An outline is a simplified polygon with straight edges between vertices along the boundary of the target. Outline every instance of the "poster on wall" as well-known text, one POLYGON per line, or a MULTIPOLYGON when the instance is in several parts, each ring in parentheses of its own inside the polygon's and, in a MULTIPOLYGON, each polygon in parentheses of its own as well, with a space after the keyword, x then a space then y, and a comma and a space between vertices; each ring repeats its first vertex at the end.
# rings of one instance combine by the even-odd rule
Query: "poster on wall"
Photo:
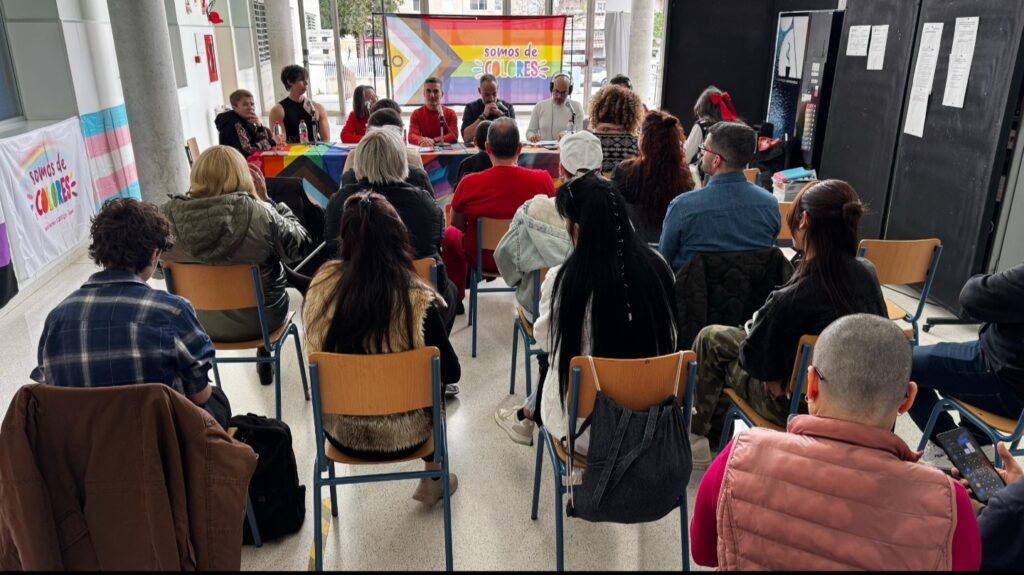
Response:
POLYGON ((492 74, 498 79, 501 98, 514 104, 527 103, 531 104, 550 97, 549 81, 562 70, 564 32, 566 17, 453 17, 406 15, 386 15, 387 48, 394 99, 402 105, 422 104, 422 84, 427 77, 436 76, 443 80, 444 104, 465 104, 478 99, 479 78, 484 74, 492 74))
POLYGON ((0 192, 15 268, 21 281, 31 278, 41 269, 60 256, 75 248, 89 233, 90 219, 97 211, 86 149, 78 118, 72 118, 54 125, 0 141, 0 192))

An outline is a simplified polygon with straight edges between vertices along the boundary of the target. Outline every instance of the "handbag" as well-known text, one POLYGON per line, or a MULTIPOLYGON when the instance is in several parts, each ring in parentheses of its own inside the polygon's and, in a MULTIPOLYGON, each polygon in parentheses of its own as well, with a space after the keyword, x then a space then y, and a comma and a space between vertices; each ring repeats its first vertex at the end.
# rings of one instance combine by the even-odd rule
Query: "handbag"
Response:
MULTIPOLYGON (((581 484, 577 487, 570 486, 567 515, 595 522, 638 523, 658 520, 677 507, 684 496, 692 470, 692 460, 685 419, 676 397, 683 357, 680 352, 673 393, 660 403, 642 411, 626 409, 602 393, 592 358, 588 358, 597 391, 592 415, 583 423, 577 437, 590 426, 591 432, 587 461, 581 484)), ((569 456, 567 464, 572 478, 573 458, 569 456)))

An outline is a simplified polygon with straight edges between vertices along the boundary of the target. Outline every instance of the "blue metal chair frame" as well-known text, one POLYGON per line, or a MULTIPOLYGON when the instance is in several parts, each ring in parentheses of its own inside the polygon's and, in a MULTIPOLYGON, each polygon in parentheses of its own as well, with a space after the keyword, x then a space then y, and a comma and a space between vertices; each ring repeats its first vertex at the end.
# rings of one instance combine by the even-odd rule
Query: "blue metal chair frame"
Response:
MULTIPOLYGON (((913 336, 911 340, 911 345, 916 346, 919 342, 919 327, 918 323, 922 316, 928 295, 935 275, 942 251, 942 244, 940 243, 934 247, 933 253, 930 262, 926 276, 921 292, 916 311, 912 314, 907 312, 903 320, 911 324, 913 332, 913 336)), ((866 247, 860 247, 858 251, 858 257, 866 257, 867 252, 866 247)))
MULTIPOLYGON (((934 407, 923 432, 922 438, 917 448, 920 452, 925 449, 936 423, 938 417, 942 412, 957 411, 962 418, 966 419, 983 431, 991 440, 994 445, 999 442, 1010 443, 1010 453, 1015 456, 1024 455, 1024 448, 1019 447, 1024 431, 1024 411, 1020 415, 1012 432, 1008 434, 994 428, 971 412, 960 402, 954 398, 944 396, 934 407)), ((1003 466, 999 453, 995 451, 994 459, 995 466, 1000 468, 1003 466)))
POLYGON ((480 288, 478 284, 484 279, 482 261, 482 255, 483 251, 481 241, 482 236, 483 220, 486 218, 480 217, 476 221, 476 265, 470 268, 470 307, 468 315, 468 319, 469 323, 472 327, 472 358, 477 356, 478 299, 478 293, 505 292, 512 292, 516 290, 510 287, 500 288, 480 288))
MULTIPOLYGON (((431 385, 433 402, 431 410, 433 422, 434 462, 442 465, 440 470, 389 473, 343 477, 336 477, 334 462, 326 457, 324 448, 325 440, 322 421, 319 372, 317 362, 310 363, 312 385, 315 441, 318 450, 313 472, 314 542, 315 547, 314 562, 316 571, 323 571, 323 540, 320 497, 324 487, 330 487, 332 517, 338 517, 337 486, 356 484, 425 478, 437 478, 442 482, 446 571, 453 571, 449 467, 446 424, 446 419, 442 413, 443 398, 441 394, 439 355, 435 354, 431 361, 432 381, 431 385)), ((375 463, 388 464, 387 460, 375 463)))
MULTIPOLYGON (((250 267, 256 298, 256 303, 264 347, 271 355, 267 357, 215 357, 213 361, 214 376, 217 387, 221 387, 218 364, 223 363, 273 363, 275 367, 275 413, 278 420, 282 420, 281 381, 281 350, 289 336, 293 336, 295 340, 296 351, 305 400, 310 401, 310 395, 306 375, 305 359, 302 350, 301 342, 296 325, 290 321, 284 334, 275 342, 270 341, 270 331, 267 324, 265 306, 263 299, 262 288, 258 267, 254 265, 250 267)), ((164 268, 165 281, 168 292, 175 293, 173 282, 173 274, 170 269, 164 268)), ((193 264, 178 264, 182 265, 195 265, 193 264)))
MULTIPOLYGON (((798 365, 792 391, 789 411, 790 415, 798 413, 800 401, 804 393, 804 388, 807 370, 810 361, 810 357, 813 346, 806 343, 801 346, 798 365)), ((733 402, 726 411, 722 433, 719 444, 718 451, 724 449, 732 435, 734 424, 737 419, 741 420, 750 427, 755 426, 748 416, 733 402)))
MULTIPOLYGON (((537 520, 541 477, 545 446, 552 464, 555 492, 554 500, 556 541, 556 571, 564 571, 563 515, 564 511, 563 496, 569 491, 562 483, 562 479, 566 474, 566 467, 557 456, 552 438, 544 427, 540 425, 539 430, 540 441, 537 446, 531 516, 531 520, 537 520)), ((690 571, 688 524, 688 503, 685 493, 679 502, 682 564, 684 571, 690 571)), ((689 428, 697 370, 697 361, 690 361, 687 367, 686 387, 682 411, 686 428, 689 428)), ((581 370, 577 367, 572 369, 571 380, 571 394, 569 413, 575 415, 578 409, 578 400, 581 370)), ((567 452, 568 457, 573 457, 575 453, 574 438, 576 434, 576 416, 570 416, 568 423, 569 448, 567 452)))
MULTIPOLYGON (((531 347, 537 343, 534 337, 527 332, 521 318, 518 313, 514 323, 512 343, 512 353, 510 383, 510 395, 515 395, 516 371, 518 344, 518 338, 522 336, 524 351, 524 362, 526 395, 530 396, 532 392, 532 370, 531 357, 545 352, 531 347)), ((533 293, 533 305, 534 323, 539 315, 540 287, 541 281, 540 270, 536 270, 532 273, 534 282, 533 293)))

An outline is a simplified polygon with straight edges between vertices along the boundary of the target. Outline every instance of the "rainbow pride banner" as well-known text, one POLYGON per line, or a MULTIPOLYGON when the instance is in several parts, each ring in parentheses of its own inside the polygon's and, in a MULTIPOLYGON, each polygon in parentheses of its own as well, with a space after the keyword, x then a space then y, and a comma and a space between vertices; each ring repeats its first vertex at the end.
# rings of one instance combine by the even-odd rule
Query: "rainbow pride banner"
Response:
POLYGON ((501 98, 514 104, 532 104, 549 97, 549 82, 562 68, 565 16, 523 17, 475 17, 387 15, 385 21, 387 28, 387 48, 393 92, 392 98, 403 105, 422 104, 422 84, 427 77, 436 76, 443 80, 444 104, 466 104, 478 99, 479 76, 490 73, 498 79, 501 98))

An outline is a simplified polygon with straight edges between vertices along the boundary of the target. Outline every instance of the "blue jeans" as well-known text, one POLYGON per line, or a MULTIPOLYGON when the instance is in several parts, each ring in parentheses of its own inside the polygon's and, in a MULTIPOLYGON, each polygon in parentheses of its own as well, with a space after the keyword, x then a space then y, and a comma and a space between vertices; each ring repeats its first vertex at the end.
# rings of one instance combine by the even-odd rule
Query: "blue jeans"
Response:
MULTIPOLYGON (((914 348, 911 379, 919 386, 917 398, 908 413, 920 429, 924 430, 932 410, 939 400, 937 392, 941 392, 944 396, 955 398, 990 412, 1016 420, 1024 409, 1024 404, 1011 386, 1001 381, 997 375, 991 371, 983 355, 978 341, 959 343, 942 343, 930 346, 918 346, 914 348)), ((934 441, 937 434, 957 428, 949 413, 941 413, 929 439, 934 441)), ((964 426, 970 428, 981 444, 991 443, 987 436, 966 422, 964 426)))

